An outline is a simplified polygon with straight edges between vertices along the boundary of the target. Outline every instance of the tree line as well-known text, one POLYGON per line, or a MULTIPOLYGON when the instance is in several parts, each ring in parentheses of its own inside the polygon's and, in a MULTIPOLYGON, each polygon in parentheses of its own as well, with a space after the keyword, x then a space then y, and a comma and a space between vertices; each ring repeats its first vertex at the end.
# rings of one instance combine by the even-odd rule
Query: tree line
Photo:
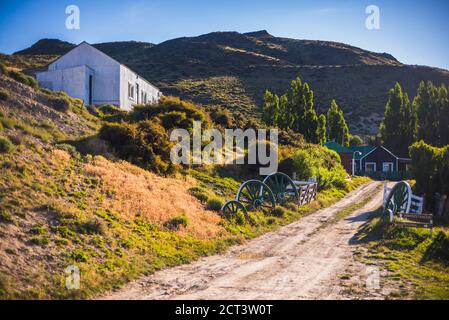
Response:
POLYGON ((308 83, 303 81, 298 77, 291 81, 290 88, 287 92, 280 96, 268 90, 265 91, 264 97, 262 119, 266 124, 279 127, 280 129, 289 130, 302 134, 307 141, 318 144, 323 144, 328 140, 332 140, 344 146, 348 146, 350 138, 348 127, 345 120, 343 112, 334 99, 331 104, 327 113, 327 117, 323 114, 318 115, 315 109, 313 100, 314 94, 308 83))
POLYGON ((385 109, 384 118, 380 126, 380 133, 382 142, 386 147, 402 156, 408 156, 409 152, 408 148, 414 143, 421 140, 433 146, 442 147, 449 144, 449 106, 448 89, 444 84, 440 86, 436 86, 430 81, 427 82, 421 81, 413 101, 410 101, 408 94, 404 92, 400 84, 396 83, 394 87, 390 89, 387 103, 385 109))

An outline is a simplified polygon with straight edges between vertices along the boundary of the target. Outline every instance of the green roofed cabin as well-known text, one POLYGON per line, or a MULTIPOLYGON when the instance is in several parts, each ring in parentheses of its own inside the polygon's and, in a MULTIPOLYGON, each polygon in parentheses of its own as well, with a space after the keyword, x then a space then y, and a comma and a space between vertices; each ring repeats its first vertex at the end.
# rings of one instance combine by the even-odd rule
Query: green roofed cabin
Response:
POLYGON ((332 141, 329 141, 322 145, 326 147, 329 149, 334 151, 338 153, 341 159, 342 164, 348 174, 352 174, 352 163, 353 151, 348 147, 341 146, 341 145, 336 142, 332 141))
POLYGON ((364 175, 374 173, 404 172, 409 171, 409 167, 411 160, 410 158, 402 158, 396 155, 383 146, 361 146, 345 147, 333 141, 330 141, 323 145, 337 152, 340 156, 343 166, 349 174, 352 174, 352 166, 354 162, 354 173, 364 175))

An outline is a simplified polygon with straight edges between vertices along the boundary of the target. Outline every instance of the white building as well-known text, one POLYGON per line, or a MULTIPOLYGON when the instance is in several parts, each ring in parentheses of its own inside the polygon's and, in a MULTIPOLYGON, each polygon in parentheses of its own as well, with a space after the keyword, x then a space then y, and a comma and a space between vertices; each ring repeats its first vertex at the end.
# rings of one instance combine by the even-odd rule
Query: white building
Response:
POLYGON ((47 71, 37 73, 36 76, 39 83, 42 87, 55 91, 64 91, 68 94, 73 97, 82 99, 86 105, 91 105, 112 104, 126 110, 131 110, 133 105, 140 104, 154 103, 158 101, 161 95, 159 89, 122 64, 85 42, 83 42, 76 47, 50 64, 47 71))

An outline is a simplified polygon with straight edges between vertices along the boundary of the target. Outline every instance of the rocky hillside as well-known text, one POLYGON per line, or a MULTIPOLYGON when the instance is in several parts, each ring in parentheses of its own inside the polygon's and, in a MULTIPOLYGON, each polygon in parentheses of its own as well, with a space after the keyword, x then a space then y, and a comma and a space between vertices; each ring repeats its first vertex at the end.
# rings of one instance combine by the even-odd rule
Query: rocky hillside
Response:
MULTIPOLYGON (((306 81, 310 83, 315 93, 315 100, 319 110, 327 110, 331 99, 335 98, 344 111, 353 132, 364 134, 371 134, 377 131, 389 89, 398 80, 410 94, 414 94, 420 80, 431 80, 437 84, 449 82, 449 71, 422 66, 404 65, 388 53, 375 53, 341 43, 323 41, 303 40, 275 37, 264 31, 243 34, 235 32, 216 32, 195 37, 187 37, 170 40, 157 45, 139 42, 120 42, 97 44, 95 46, 138 72, 161 88, 166 93, 173 94, 200 104, 213 107, 217 105, 251 115, 260 108, 263 93, 266 88, 278 93, 284 92, 292 79, 299 75, 306 81)), ((20 55, 32 55, 37 58, 47 55, 57 55, 74 47, 64 42, 49 39, 40 41, 31 47, 16 53, 20 55)))

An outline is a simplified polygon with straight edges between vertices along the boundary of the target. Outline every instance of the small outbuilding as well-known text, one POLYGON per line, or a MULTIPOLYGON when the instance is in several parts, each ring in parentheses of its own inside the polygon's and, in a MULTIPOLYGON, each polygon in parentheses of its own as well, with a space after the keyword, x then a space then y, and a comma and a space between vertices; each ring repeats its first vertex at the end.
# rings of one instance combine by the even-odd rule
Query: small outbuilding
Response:
POLYGON ((162 94, 158 88, 130 69, 86 42, 82 43, 50 64, 47 71, 36 73, 36 77, 41 87, 49 89, 53 91, 64 91, 71 96, 77 98, 82 99, 87 106, 94 105, 110 104, 115 105, 125 110, 131 110, 135 104, 146 104, 158 102, 162 94))

